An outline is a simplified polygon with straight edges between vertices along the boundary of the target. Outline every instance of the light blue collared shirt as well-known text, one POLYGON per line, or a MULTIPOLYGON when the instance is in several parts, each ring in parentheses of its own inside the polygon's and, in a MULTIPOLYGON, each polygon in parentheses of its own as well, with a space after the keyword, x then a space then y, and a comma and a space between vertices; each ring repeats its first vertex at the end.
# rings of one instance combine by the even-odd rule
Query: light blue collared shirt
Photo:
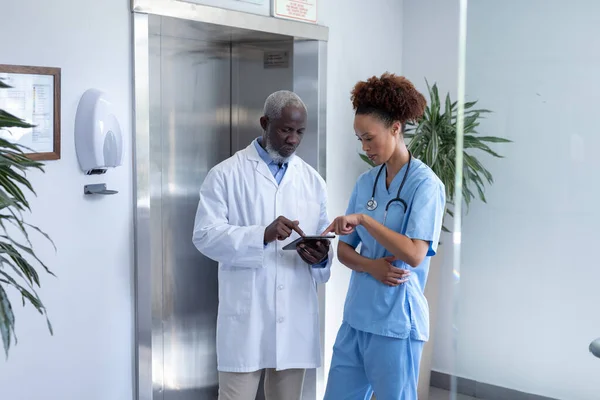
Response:
MULTIPOLYGON (((390 337, 405 339, 409 337, 416 340, 426 341, 429 337, 429 314, 427 302, 424 295, 424 289, 427 278, 431 256, 436 254, 445 208, 445 189, 443 184, 430 168, 419 160, 413 158, 408 175, 400 196, 407 204, 407 210, 398 202, 392 203, 389 208, 385 226, 412 239, 418 239, 431 242, 425 260, 416 269, 399 260, 393 263, 396 267, 412 271, 410 277, 406 283, 393 287, 383 284, 367 273, 353 271, 344 307, 344 321, 357 330, 390 337)), ((346 214, 360 213, 368 215, 382 224, 387 203, 395 197, 406 170, 406 164, 394 178, 389 188, 386 188, 386 173, 382 171, 375 190, 375 199, 378 205, 374 211, 368 211, 365 206, 371 197, 377 173, 381 167, 377 167, 363 174, 358 180, 350 199, 346 214)), ((370 259, 377 259, 393 255, 373 238, 364 227, 359 226, 352 234, 340 237, 340 240, 355 248, 361 243, 360 255, 370 259)))
MULTIPOLYGON (((260 157, 267 165, 269 169, 273 175, 278 184, 280 184, 288 168, 288 163, 279 164, 274 161, 264 148, 260 144, 261 139, 260 137, 254 140, 254 144, 260 157)), ((325 268, 328 261, 328 256, 322 262, 318 264, 312 265, 312 267, 317 268, 325 268)))
POLYGON ((262 138, 258 137, 254 142, 256 148, 260 157, 267 165, 269 169, 273 175, 277 183, 280 184, 286 172, 288 167, 288 163, 279 164, 274 161, 267 152, 260 144, 262 138))

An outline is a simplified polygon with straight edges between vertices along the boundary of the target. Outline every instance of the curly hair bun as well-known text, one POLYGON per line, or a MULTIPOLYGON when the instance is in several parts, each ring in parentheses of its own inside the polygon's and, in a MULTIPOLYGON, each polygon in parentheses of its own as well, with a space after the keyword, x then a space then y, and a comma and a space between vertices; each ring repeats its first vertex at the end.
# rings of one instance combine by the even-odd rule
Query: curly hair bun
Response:
POLYGON ((405 77, 386 72, 380 77, 373 76, 366 81, 361 81, 356 84, 351 93, 351 99, 354 109, 357 114, 377 114, 385 120, 383 121, 390 125, 395 121, 399 121, 404 124, 408 122, 415 122, 421 118, 424 113, 427 102, 425 98, 421 93, 417 91, 413 84, 405 77))

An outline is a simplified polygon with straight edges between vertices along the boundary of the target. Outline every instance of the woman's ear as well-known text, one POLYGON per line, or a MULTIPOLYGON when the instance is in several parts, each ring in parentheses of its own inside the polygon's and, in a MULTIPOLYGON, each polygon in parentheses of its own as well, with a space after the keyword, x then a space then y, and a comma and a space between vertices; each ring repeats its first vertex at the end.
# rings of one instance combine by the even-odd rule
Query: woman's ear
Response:
POLYGON ((399 134, 397 135, 401 135, 403 134, 402 123, 398 121, 395 121, 392 125, 392 132, 394 135, 399 134))

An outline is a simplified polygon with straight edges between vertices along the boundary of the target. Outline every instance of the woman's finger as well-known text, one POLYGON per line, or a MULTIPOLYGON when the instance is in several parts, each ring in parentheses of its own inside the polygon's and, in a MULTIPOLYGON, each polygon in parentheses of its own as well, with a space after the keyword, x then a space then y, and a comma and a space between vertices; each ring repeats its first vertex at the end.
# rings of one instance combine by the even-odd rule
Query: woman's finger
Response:
POLYGON ((351 234, 354 230, 354 226, 348 223, 347 222, 345 217, 337 217, 330 225, 330 226, 321 233, 321 236, 324 236, 329 233, 334 233, 338 235, 346 235, 351 234))
POLYGON ((388 278, 399 279, 406 279, 404 274, 398 274, 400 273, 390 271, 387 275, 388 278))
POLYGON ((335 232, 335 227, 337 219, 333 221, 332 222, 323 232, 322 232, 320 236, 324 236, 328 234, 329 233, 335 232))
POLYGON ((411 275, 410 271, 406 270, 400 269, 393 267, 393 268, 389 270, 388 275, 390 276, 397 277, 401 278, 410 276, 411 275))
POLYGON ((339 218, 337 218, 333 221, 332 226, 333 224, 333 228, 331 232, 333 232, 337 234, 339 234, 339 218))

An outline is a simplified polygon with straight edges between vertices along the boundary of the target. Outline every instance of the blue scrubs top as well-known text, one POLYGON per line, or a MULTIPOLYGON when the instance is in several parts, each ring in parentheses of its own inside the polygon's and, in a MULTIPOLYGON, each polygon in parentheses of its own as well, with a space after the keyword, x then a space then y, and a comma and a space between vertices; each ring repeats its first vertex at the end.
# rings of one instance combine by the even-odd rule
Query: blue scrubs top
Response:
MULTIPOLYGON (((430 242, 429 252, 420 266, 413 268, 400 260, 393 263, 396 267, 411 270, 410 281, 395 287, 391 287, 383 284, 367 273, 353 271, 346 299, 343 318, 346 323, 358 330, 384 336, 404 339, 409 338, 424 341, 429 339, 429 309, 424 294, 431 256, 436 254, 445 208, 445 187, 432 170, 420 160, 412 158, 408 175, 400 196, 408 205, 405 213, 401 203, 395 201, 389 207, 385 226, 412 239, 418 239, 430 242)), ((360 213, 368 215, 382 224, 386 203, 395 197, 407 168, 406 164, 394 178, 389 188, 386 188, 386 173, 382 171, 376 187, 375 196, 378 206, 374 211, 368 211, 365 207, 371 196, 379 166, 361 175, 356 184, 350 199, 346 214, 360 213)), ((371 237, 364 227, 360 226, 351 234, 339 239, 355 248, 361 245, 360 254, 372 260, 393 255, 371 237)))

